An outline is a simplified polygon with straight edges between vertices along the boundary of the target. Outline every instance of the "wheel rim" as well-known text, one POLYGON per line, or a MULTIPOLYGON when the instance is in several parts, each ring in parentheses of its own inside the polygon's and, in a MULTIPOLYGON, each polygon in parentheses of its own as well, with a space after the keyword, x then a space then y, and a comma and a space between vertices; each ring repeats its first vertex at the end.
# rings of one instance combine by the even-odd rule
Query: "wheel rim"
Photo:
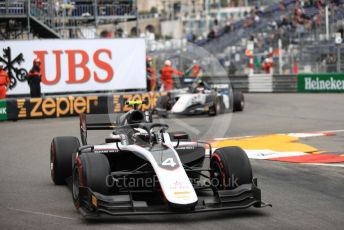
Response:
POLYGON ((216 106, 216 112, 219 113, 220 113, 221 107, 220 108, 220 103, 217 103, 216 106))
POLYGON ((244 100, 241 100, 240 105, 241 105, 241 109, 245 108, 244 107, 244 103, 245 105, 244 100))
POLYGON ((214 186, 218 189, 221 190, 225 188, 224 185, 224 180, 223 173, 220 166, 219 162, 215 161, 212 165, 212 167, 211 167, 213 171, 212 174, 212 180, 216 179, 215 180, 217 181, 211 181, 211 184, 214 185, 216 184, 218 186, 214 186))

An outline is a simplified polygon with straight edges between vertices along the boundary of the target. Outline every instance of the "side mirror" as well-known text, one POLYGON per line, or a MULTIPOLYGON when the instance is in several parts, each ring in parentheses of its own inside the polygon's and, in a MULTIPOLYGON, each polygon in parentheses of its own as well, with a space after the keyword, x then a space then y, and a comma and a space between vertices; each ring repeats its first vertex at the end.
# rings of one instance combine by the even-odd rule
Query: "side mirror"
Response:
POLYGON ((123 139, 122 135, 113 135, 110 137, 105 139, 106 143, 116 143, 116 145, 118 149, 119 150, 120 150, 119 143, 121 143, 123 139))
POLYGON ((187 140, 189 139, 189 135, 185 133, 177 133, 173 135, 173 138, 177 140, 177 145, 173 148, 177 148, 179 146, 180 140, 187 140))
POLYGON ((114 134, 110 135, 112 136, 106 138, 105 141, 107 143, 116 143, 121 142, 123 138, 122 139, 122 135, 114 134))
POLYGON ((173 135, 173 138, 177 140, 188 140, 189 139, 189 135, 185 133, 177 133, 173 135))
POLYGON ((115 138, 109 137, 111 138, 107 138, 105 139, 106 143, 116 143, 121 142, 121 139, 117 138, 115 138))

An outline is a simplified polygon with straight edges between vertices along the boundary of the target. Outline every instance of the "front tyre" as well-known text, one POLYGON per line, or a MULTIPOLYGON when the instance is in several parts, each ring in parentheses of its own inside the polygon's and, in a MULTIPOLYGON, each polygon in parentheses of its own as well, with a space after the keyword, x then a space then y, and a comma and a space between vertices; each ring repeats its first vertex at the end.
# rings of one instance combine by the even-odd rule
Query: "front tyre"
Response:
POLYGON ((252 171, 251 167, 250 162, 245 152, 239 147, 226 147, 218 149, 213 153, 210 161, 211 175, 211 182, 213 186, 220 190, 224 190, 233 189, 239 186, 244 184, 248 184, 252 183, 252 171))
POLYGON ((65 180, 72 175, 72 157, 73 153, 77 152, 80 145, 78 138, 70 136, 63 136, 61 137, 57 137, 53 138, 51 145, 50 154, 50 163, 51 177, 53 181, 56 185, 60 185, 65 184, 65 180))
POLYGON ((81 200, 79 194, 79 187, 86 187, 90 188, 93 192, 97 192, 103 195, 108 195, 110 192, 112 184, 111 185, 112 180, 110 180, 109 176, 111 172, 110 164, 106 156, 101 154, 96 154, 92 152, 88 153, 84 153, 77 157, 75 164, 73 168, 73 185, 72 190, 73 200, 76 208, 79 209, 81 200))
POLYGON ((213 105, 209 108, 208 115, 210 116, 214 116, 220 113, 221 113, 221 105, 219 101, 219 98, 216 96, 215 95, 213 105))

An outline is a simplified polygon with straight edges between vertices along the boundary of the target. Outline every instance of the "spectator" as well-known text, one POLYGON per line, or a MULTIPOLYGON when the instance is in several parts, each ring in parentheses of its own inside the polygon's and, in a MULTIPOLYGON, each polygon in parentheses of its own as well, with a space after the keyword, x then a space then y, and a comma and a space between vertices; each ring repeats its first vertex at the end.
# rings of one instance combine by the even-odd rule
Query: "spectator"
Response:
POLYGON ((227 20, 224 28, 224 33, 229 33, 231 30, 231 25, 230 21, 227 20))
POLYGON ((40 59, 36 58, 33 63, 33 66, 29 72, 28 85, 29 83, 30 89, 30 96, 33 98, 37 97, 41 97, 41 85, 40 87, 41 79, 41 70, 40 63, 41 65, 40 59))
POLYGON ((60 2, 57 0, 55 2, 55 16, 59 16, 60 14, 60 2))
POLYGON ((215 31, 213 29, 208 33, 207 38, 210 40, 217 38, 216 37, 215 31))
POLYGON ((273 64, 271 58, 266 58, 263 63, 262 65, 262 69, 264 70, 266 74, 270 74, 272 72, 273 64))
POLYGON ((286 5, 285 7, 284 1, 281 1, 279 4, 279 10, 284 11, 286 10, 286 5))
POLYGON ((199 77, 201 69, 199 64, 198 64, 196 60, 193 60, 193 64, 190 77, 199 77))
POLYGON ((228 71, 229 75, 235 75, 235 74, 237 70, 235 63, 232 61, 231 60, 228 66, 228 71))
POLYGON ((147 83, 147 91, 155 91, 156 85, 156 72, 154 68, 153 67, 152 62, 152 58, 149 56, 147 56, 146 61, 146 65, 147 83))
POLYGON ((43 8, 43 0, 36 0, 36 7, 39 8, 43 8))
POLYGON ((336 66, 337 60, 335 55, 331 55, 331 54, 327 56, 326 61, 327 68, 327 72, 330 73, 336 72, 336 66))
POLYGON ((6 97, 6 93, 9 87, 10 81, 8 74, 6 70, 4 70, 3 65, 4 64, 0 63, 0 99, 5 99, 6 97))

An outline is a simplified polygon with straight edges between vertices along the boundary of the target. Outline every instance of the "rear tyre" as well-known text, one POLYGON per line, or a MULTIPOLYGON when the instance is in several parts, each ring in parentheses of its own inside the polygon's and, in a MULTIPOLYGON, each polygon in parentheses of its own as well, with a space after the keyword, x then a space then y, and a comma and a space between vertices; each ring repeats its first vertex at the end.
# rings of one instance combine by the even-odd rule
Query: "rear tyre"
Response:
POLYGON ((109 180, 109 176, 111 172, 110 164, 106 156, 101 154, 96 154, 91 152, 89 153, 84 153, 79 156, 76 160, 73 170, 73 189, 72 194, 74 203, 77 209, 80 207, 79 187, 86 187, 90 188, 93 192, 97 192, 103 195, 108 195, 111 189, 110 186, 111 184, 109 180))
POLYGON ((172 105, 170 96, 168 95, 164 96, 160 96, 157 101, 157 105, 159 108, 166 109, 168 111, 172 109, 172 105))
POLYGON ((233 189, 243 184, 248 184, 252 183, 252 171, 251 167, 250 162, 246 154, 241 148, 237 147, 224 147, 216 150, 212 155, 210 162, 210 168, 212 169, 211 176, 211 182, 217 189, 222 190, 233 189))
POLYGON ((61 137, 56 137, 52 140, 50 154, 50 161, 51 177, 53 181, 56 185, 61 185, 65 183, 66 178, 72 176, 72 157, 73 153, 77 152, 80 145, 78 138, 70 136, 65 136, 61 137))
POLYGON ((234 98, 234 103, 233 110, 234 112, 239 111, 243 111, 244 109, 245 103, 244 96, 242 92, 238 90, 234 90, 233 92, 234 98))
POLYGON ((165 118, 168 118, 168 111, 170 111, 172 107, 171 99, 169 95, 165 95, 167 96, 160 96, 157 100, 157 111, 156 109, 158 116, 165 118))

